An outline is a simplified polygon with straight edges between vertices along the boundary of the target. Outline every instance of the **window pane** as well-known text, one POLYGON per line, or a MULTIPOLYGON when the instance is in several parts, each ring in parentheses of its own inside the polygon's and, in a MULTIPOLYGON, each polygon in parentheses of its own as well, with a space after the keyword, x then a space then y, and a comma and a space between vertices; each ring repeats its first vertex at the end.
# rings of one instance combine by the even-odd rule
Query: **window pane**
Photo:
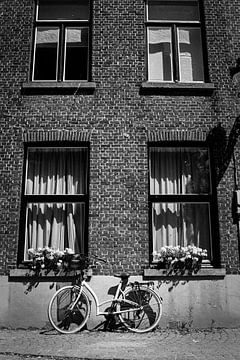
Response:
POLYGON ((88 80, 88 28, 67 28, 66 31, 65 59, 65 73, 64 80, 88 80))
POLYGON ((174 194, 207 194, 211 192, 210 183, 210 171, 208 150, 205 148, 186 148, 154 147, 150 149, 150 194, 155 195, 159 195, 163 194, 167 195, 174 194))
POLYGON ((34 63, 33 80, 56 80, 57 68, 58 49, 59 35, 59 29, 55 28, 42 28, 40 27, 36 29, 35 51, 34 58, 34 63))
POLYGON ((153 251, 160 252, 161 247, 170 245, 175 246, 182 246, 193 245, 207 250, 209 259, 211 257, 210 238, 210 220, 209 203, 179 203, 156 203, 152 204, 152 222, 153 244, 153 251))
POLYGON ((87 148, 29 148, 28 151, 26 180, 25 194, 48 195, 65 195, 86 194, 87 190, 87 148))
POLYGON ((179 28, 178 31, 179 50, 180 72, 180 82, 204 81, 203 58, 202 50, 201 31, 199 28, 179 28))
POLYGON ((199 21, 200 19, 198 1, 190 0, 150 0, 148 2, 148 20, 157 20, 164 21, 162 20, 175 21, 199 21))
POLYGON ((40 20, 89 20, 90 9, 89 0, 39 0, 38 15, 37 19, 40 20))
POLYGON ((27 252, 30 247, 35 249, 47 246, 57 249, 62 250, 66 248, 71 248, 77 253, 84 253, 84 238, 85 216, 85 204, 81 203, 28 203, 26 211, 25 249, 25 259, 29 258, 27 252))
POLYGON ((171 28, 148 28, 148 38, 149 60, 148 69, 149 75, 148 80, 153 81, 172 81, 172 61, 171 28))

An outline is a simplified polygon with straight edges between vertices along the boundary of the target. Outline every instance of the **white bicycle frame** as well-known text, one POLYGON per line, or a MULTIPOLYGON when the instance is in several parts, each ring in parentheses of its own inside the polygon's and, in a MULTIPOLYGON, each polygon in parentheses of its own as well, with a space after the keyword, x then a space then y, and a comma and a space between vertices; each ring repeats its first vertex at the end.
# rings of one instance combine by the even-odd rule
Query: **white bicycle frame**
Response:
POLYGON ((107 311, 100 311, 100 307, 104 306, 102 305, 117 303, 121 304, 121 302, 125 302, 123 303, 128 304, 133 307, 126 310, 120 310, 111 312, 111 314, 116 314, 127 313, 133 311, 142 310, 142 306, 139 306, 139 304, 135 302, 126 299, 124 295, 124 291, 120 288, 122 288, 122 279, 119 283, 115 294, 113 299, 110 299, 100 303, 96 294, 89 284, 84 280, 83 279, 80 286, 76 285, 80 288, 80 291, 76 299, 73 304, 72 303, 71 309, 73 309, 77 303, 81 295, 83 289, 87 289, 93 298, 96 306, 96 314, 97 316, 102 315, 107 315, 110 313, 107 311), (119 298, 119 294, 120 295, 124 296, 121 298, 119 298))

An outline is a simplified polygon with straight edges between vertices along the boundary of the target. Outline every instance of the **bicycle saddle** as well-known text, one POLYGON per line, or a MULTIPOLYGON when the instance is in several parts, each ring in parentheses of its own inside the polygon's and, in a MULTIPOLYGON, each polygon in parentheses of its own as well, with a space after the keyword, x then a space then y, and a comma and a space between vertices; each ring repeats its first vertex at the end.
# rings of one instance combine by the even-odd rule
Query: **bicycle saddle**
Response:
POLYGON ((123 272, 119 274, 114 274, 114 277, 118 277, 122 279, 123 280, 128 279, 130 276, 130 274, 123 272))

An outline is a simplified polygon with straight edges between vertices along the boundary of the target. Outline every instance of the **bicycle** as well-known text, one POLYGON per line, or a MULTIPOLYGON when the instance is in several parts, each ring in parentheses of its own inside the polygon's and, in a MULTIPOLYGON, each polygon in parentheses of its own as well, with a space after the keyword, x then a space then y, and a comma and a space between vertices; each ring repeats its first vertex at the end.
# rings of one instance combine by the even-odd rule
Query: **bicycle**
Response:
MULTIPOLYGON (((90 304, 89 293, 95 302, 97 316, 103 315, 107 318, 117 317, 127 330, 137 333, 145 333, 154 329, 159 323, 162 313, 162 300, 154 290, 154 284, 150 282, 142 283, 137 282, 131 283, 127 283, 130 276, 128 273, 114 274, 115 278, 119 276, 120 280, 113 298, 100 303, 96 294, 88 283, 89 278, 87 280, 83 270, 78 277, 78 281, 73 285, 69 285, 61 288, 55 293, 50 301, 48 308, 48 318, 54 329, 63 334, 72 334, 81 330, 86 324, 90 315, 90 304), (100 307, 109 304, 106 310, 100 312, 100 307)), ((98 258, 96 259, 106 262, 105 260, 98 258)))

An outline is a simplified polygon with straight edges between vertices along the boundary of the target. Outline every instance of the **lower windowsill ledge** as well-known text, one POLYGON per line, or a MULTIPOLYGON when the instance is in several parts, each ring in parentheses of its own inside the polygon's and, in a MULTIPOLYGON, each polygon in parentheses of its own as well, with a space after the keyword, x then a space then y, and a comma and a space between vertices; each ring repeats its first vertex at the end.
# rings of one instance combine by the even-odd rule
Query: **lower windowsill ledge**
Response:
POLYGON ((179 278, 196 280, 199 279, 217 279, 217 278, 221 279, 225 277, 226 273, 226 269, 224 268, 208 268, 210 267, 204 268, 203 266, 197 273, 189 274, 188 273, 181 275, 172 274, 168 274, 168 270, 164 269, 144 269, 144 273, 143 274, 144 278, 149 278, 154 279, 154 278, 163 280, 164 279, 168 279, 179 278))
POLYGON ((208 83, 171 83, 151 82, 143 82, 140 89, 140 93, 144 95, 155 95, 153 94, 160 95, 212 95, 213 91, 216 89, 213 83, 208 83))
POLYGON ((46 275, 45 270, 41 271, 40 275, 37 275, 32 271, 28 269, 11 269, 9 275, 9 281, 12 282, 26 282, 31 281, 36 279, 37 282, 70 282, 78 277, 81 271, 82 270, 72 270, 67 273, 66 272, 62 273, 61 272, 57 273, 57 274, 52 271, 49 271, 46 275))
POLYGON ((93 93, 96 88, 96 82, 80 81, 53 82, 47 81, 43 81, 41 82, 31 82, 23 83, 22 86, 21 90, 23 94, 44 94, 48 93, 63 94, 72 94, 76 95, 84 93, 88 94, 89 93, 93 93))

